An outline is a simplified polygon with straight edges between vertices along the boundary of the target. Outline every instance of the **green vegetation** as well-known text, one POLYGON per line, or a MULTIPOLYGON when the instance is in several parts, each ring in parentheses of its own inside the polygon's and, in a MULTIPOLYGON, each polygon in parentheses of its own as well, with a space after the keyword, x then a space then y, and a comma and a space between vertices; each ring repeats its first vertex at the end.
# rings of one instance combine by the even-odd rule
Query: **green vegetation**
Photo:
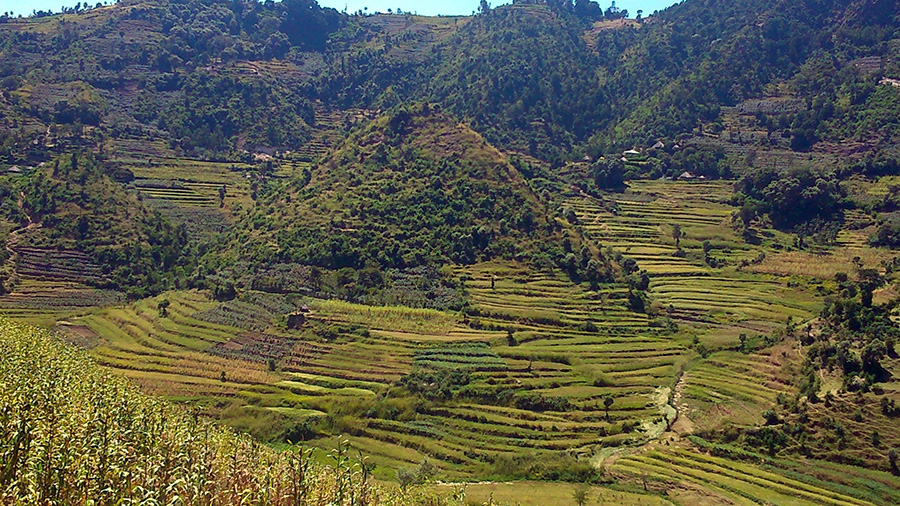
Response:
POLYGON ((0 309, 6 317, 50 328, 61 340, 2 320, 2 389, 1 502, 215 502, 294 503, 301 485, 308 503, 438 503, 464 500, 456 487, 433 482, 472 481, 470 502, 674 504, 897 504, 900 441, 900 360, 897 349, 900 182, 898 175, 898 11, 894 1, 744 2, 688 0, 654 15, 637 17, 587 1, 531 0, 492 8, 484 1, 475 16, 427 18, 406 13, 340 13, 312 1, 128 0, 105 6, 0 20, 0 309), (211 426, 216 419, 254 440, 211 426))
POLYGON ((493 9, 478 16, 462 28, 443 45, 431 65, 435 86, 431 99, 446 105, 451 112, 472 121, 472 126, 491 141, 506 148, 550 160, 558 163, 572 147, 585 140, 608 117, 609 109, 603 86, 595 86, 595 59, 581 41, 582 23, 569 13, 559 16, 550 6, 523 6, 493 9))
POLYGON ((91 155, 80 156, 73 154, 21 177, 3 178, 0 182, 7 197, 6 220, 20 226, 7 237, 8 248, 16 255, 14 271, 4 283, 9 290, 15 286, 19 274, 38 274, 46 278, 83 283, 102 288, 109 288, 127 292, 130 298, 138 298, 157 293, 182 281, 191 268, 191 261, 184 251, 188 240, 183 229, 174 228, 158 214, 145 208, 137 199, 127 193, 113 180, 110 165, 91 155))
MULTIPOLYGON (((478 134, 425 104, 396 109, 353 134, 325 160, 288 182, 269 183, 261 188, 255 210, 242 219, 247 228, 236 230, 229 253, 261 264, 275 261, 311 265, 334 270, 345 268, 360 270, 369 265, 385 268, 408 268, 437 263, 470 264, 495 258, 516 259, 565 267, 573 278, 599 282, 610 278, 609 267, 597 253, 566 236, 566 223, 549 218, 546 207, 502 153, 484 141, 478 134)), ((363 290, 381 288, 382 275, 348 273, 363 290)))
MULTIPOLYGON (((834 175, 818 174, 810 170, 797 171, 793 173, 783 173, 776 171, 761 170, 746 175, 739 181, 735 189, 737 202, 742 208, 739 216, 744 227, 748 228, 754 219, 767 215, 776 227, 791 230, 797 228, 809 235, 818 231, 837 219, 843 204, 843 191, 834 175)), ((830 238, 833 243, 839 228, 833 228, 830 238)))
POLYGON ((0 324, 0 384, 4 385, 0 394, 0 437, 3 443, 0 497, 11 503, 60 502, 199 502, 211 504, 413 504, 424 498, 380 488, 371 481, 367 464, 341 448, 332 453, 329 464, 316 463, 309 452, 301 449, 279 452, 261 446, 247 437, 235 435, 191 413, 140 393, 135 387, 95 366, 81 353, 54 339, 48 332, 2 320, 0 324))
POLYGON ((656 450, 640 455, 631 456, 618 460, 612 468, 641 475, 646 482, 685 482, 700 485, 711 496, 733 501, 766 502, 774 504, 853 504, 888 503, 896 498, 896 492, 890 489, 892 480, 888 474, 858 472, 840 477, 841 469, 822 467, 798 469, 796 463, 766 461, 767 467, 762 467, 730 458, 722 458, 677 448, 656 450))

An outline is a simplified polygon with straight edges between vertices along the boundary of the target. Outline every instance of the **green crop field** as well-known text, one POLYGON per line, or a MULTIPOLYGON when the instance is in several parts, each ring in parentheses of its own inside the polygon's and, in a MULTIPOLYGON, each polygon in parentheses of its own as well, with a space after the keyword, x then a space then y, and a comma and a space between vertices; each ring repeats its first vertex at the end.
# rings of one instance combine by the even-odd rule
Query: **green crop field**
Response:
POLYGON ((799 473, 789 468, 765 467, 720 458, 685 449, 669 447, 636 454, 618 459, 612 467, 614 471, 640 476, 643 481, 660 482, 688 483, 699 486, 709 495, 738 504, 747 504, 860 505, 889 501, 896 498, 896 490, 888 493, 886 497, 879 494, 886 491, 883 486, 873 485, 881 480, 894 481, 887 473, 857 480, 847 477, 839 481, 825 481, 832 477, 829 473, 824 481, 818 477, 822 471, 815 466, 809 467, 799 473))
POLYGON ((338 449, 321 465, 310 452, 295 448, 284 452, 263 447, 246 436, 238 436, 193 414, 141 393, 132 385, 94 365, 83 353, 54 339, 50 332, 0 319, 0 413, 0 437, 3 442, 3 479, 0 483, 0 499, 9 504, 112 502, 228 504, 420 504, 424 499, 440 505, 443 497, 421 496, 416 492, 380 488, 370 480, 362 462, 338 449))
POLYGON ((742 261, 751 261, 767 251, 762 247, 754 247, 743 242, 731 225, 733 207, 725 202, 730 190, 728 183, 712 182, 654 182, 634 182, 628 193, 616 197, 613 209, 609 210, 600 202, 584 199, 573 200, 567 203, 577 214, 584 227, 599 243, 635 260, 651 277, 651 289, 660 308, 671 313, 676 319, 691 323, 707 324, 716 329, 731 325, 744 326, 791 317, 807 320, 817 311, 820 303, 807 291, 793 287, 782 277, 751 274, 740 265, 742 261), (678 256, 673 231, 677 224, 682 234, 678 241, 684 256, 678 256), (718 265, 712 268, 704 259, 704 243, 718 265))

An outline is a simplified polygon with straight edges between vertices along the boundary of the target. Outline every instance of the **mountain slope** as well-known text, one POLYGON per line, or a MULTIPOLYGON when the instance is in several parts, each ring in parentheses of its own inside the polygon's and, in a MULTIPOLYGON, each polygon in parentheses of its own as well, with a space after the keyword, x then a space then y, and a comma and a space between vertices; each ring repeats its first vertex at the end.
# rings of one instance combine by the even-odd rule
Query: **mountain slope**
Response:
POLYGON ((327 107, 388 108, 414 99, 439 103, 502 149, 532 155, 558 166, 564 161, 635 147, 650 147, 661 139, 682 141, 730 129, 729 110, 753 100, 769 142, 799 152, 814 150, 817 142, 866 142, 875 158, 895 141, 891 89, 883 90, 882 79, 898 79, 897 0, 829 0, 798 2, 762 0, 739 4, 722 0, 691 0, 639 21, 603 20, 592 2, 538 2, 497 7, 470 18, 424 18, 411 15, 346 15, 305 0, 272 3, 191 1, 133 0, 84 12, 0 21, 0 84, 5 92, 0 106, 9 120, 0 126, 0 154, 9 163, 35 162, 73 146, 98 144, 100 133, 119 137, 150 136, 183 153, 210 158, 246 159, 259 148, 297 149, 310 142, 312 127, 324 116, 316 112, 317 100, 327 107))
POLYGON ((7 248, 13 252, 13 277, 28 273, 44 278, 84 283, 95 286, 126 291, 133 297, 141 297, 158 292, 173 285, 176 277, 183 277, 191 262, 187 256, 187 238, 184 230, 173 227, 156 213, 146 208, 111 177, 107 164, 91 155, 72 156, 32 170, 27 175, 0 177, 0 190, 8 198, 3 218, 19 226, 7 239, 7 248))
POLYGON ((535 156, 559 159, 603 124, 609 112, 609 104, 596 72, 597 63, 582 37, 583 23, 570 13, 538 5, 516 5, 494 9, 476 17, 440 47, 430 66, 435 69, 431 78, 431 97, 457 115, 470 120, 473 127, 493 142, 506 148, 535 156))
MULTIPOLYGON (((814 104, 817 95, 827 95, 833 104, 841 101, 841 87, 869 86, 868 81, 878 82, 875 75, 862 71, 840 72, 840 68, 855 69, 861 57, 877 58, 875 74, 890 73, 890 59, 896 30, 899 25, 896 0, 881 0, 802 2, 760 1, 751 6, 730 2, 697 0, 676 5, 648 21, 626 54, 627 58, 610 80, 610 94, 621 99, 617 103, 618 125, 599 135, 597 140, 622 147, 653 144, 656 140, 691 133, 702 123, 721 122, 723 109, 753 98, 767 98, 787 91, 801 102, 787 111, 786 124, 797 130, 809 128, 803 114, 820 112, 824 99, 814 104), (809 79, 797 75, 805 68, 808 75, 813 63, 824 59, 838 68, 813 72, 820 82, 810 88, 809 79), (840 83, 829 87, 827 81, 840 83)), ((856 106, 866 98, 856 95, 846 105, 856 106)), ((603 33, 597 43, 601 46, 615 34, 603 33)), ((828 120, 833 113, 849 112, 850 107, 842 111, 831 111, 820 120, 828 120)), ((830 135, 835 140, 843 138, 837 130, 830 135)), ((853 117, 847 113, 842 119, 852 121, 853 117)))
MULTIPOLYGON (((298 262, 332 269, 376 265, 383 267, 412 267, 432 263, 468 264, 496 257, 563 264, 575 238, 567 241, 564 222, 550 217, 546 208, 506 157, 474 131, 425 103, 396 109, 355 132, 324 161, 287 183, 269 182, 263 185, 256 209, 245 218, 246 228, 235 235, 240 256, 262 261, 298 262)), ((593 280, 607 276, 597 255, 587 250, 570 269, 593 280)))

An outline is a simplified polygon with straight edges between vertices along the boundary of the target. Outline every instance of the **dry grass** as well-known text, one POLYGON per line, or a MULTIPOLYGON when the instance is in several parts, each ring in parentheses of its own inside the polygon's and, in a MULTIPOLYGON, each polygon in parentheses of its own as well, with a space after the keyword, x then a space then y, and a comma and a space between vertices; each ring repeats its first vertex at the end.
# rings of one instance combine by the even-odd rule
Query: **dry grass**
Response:
POLYGON ((749 271, 768 274, 790 276, 803 276, 824 279, 833 279, 836 274, 840 272, 851 274, 856 268, 855 258, 859 257, 860 261, 865 268, 881 268, 883 261, 896 257, 897 253, 882 249, 867 248, 859 249, 841 248, 825 254, 818 254, 805 251, 793 251, 770 254, 761 264, 748 267, 749 271))
POLYGON ((318 315, 328 318, 364 325, 370 328, 374 329, 446 336, 457 326, 457 317, 450 313, 430 309, 412 308, 397 306, 371 306, 334 300, 309 299, 309 306, 318 315))

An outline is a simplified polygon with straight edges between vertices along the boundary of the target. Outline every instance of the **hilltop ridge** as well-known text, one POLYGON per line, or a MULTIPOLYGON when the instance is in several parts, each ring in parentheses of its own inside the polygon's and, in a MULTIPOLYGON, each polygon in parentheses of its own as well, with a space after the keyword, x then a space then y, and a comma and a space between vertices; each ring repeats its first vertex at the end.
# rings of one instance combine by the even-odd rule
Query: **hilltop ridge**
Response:
POLYGON ((431 105, 422 103, 395 109, 356 130, 319 163, 284 182, 272 182, 260 195, 256 211, 247 215, 246 222, 266 221, 262 229, 237 233, 237 255, 259 261, 297 262, 332 269, 376 265, 382 268, 409 268, 431 263, 471 264, 496 258, 518 259, 546 267, 565 266, 567 253, 576 252, 578 265, 566 266, 574 276, 597 281, 610 277, 609 268, 596 251, 581 247, 581 240, 564 220, 556 218, 506 156, 471 129, 431 105))

